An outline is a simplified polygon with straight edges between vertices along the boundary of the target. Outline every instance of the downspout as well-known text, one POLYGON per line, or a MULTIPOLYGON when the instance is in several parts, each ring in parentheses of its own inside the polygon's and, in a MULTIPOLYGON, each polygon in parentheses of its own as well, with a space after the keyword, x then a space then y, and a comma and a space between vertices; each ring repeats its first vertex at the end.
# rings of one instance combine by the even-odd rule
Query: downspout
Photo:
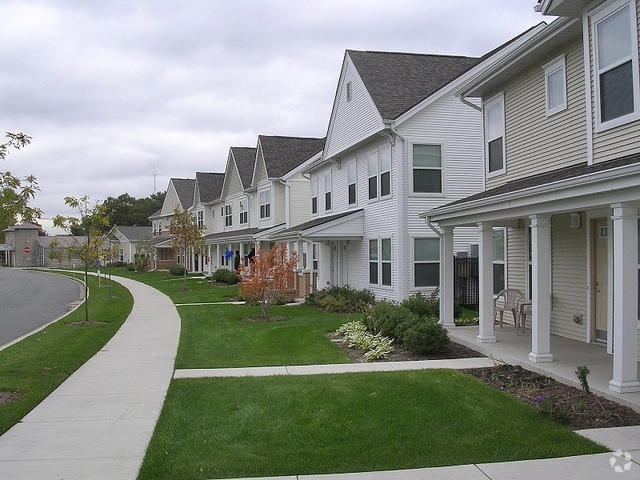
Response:
MULTIPOLYGON (((407 141, 397 130, 393 124, 389 123, 389 127, 394 136, 392 144, 396 145, 396 161, 399 174, 399 181, 397 182, 398 196, 400 203, 400 209, 397 226, 398 246, 400 252, 410 251, 407 238, 407 199, 408 195, 405 194, 405 164, 404 160, 405 156, 405 148, 407 145, 407 141), (402 142, 402 148, 398 153, 396 138, 399 138, 402 142)), ((400 273, 398 283, 398 300, 401 301, 406 298, 408 289, 407 282, 411 275, 405 275, 404 272, 408 272, 406 255, 397 254, 396 256, 401 264, 397 266, 400 273)))
POLYGON ((465 96, 461 94, 457 94, 459 100, 464 104, 480 112, 482 112, 482 107, 475 104, 467 100, 465 96))
POLYGON ((290 185, 286 183, 287 182, 279 178, 279 182, 284 186, 285 192, 285 218, 286 228, 290 228, 291 224, 291 220, 290 215, 291 215, 290 202, 290 185))

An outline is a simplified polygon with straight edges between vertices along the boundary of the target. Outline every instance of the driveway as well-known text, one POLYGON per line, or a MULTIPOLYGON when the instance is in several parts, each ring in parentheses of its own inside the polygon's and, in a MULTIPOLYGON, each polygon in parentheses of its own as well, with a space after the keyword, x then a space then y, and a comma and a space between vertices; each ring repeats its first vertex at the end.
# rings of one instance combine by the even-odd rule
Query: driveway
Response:
POLYGON ((60 317, 70 310, 70 304, 77 302, 82 298, 82 289, 80 284, 76 281, 67 277, 45 273, 0 267, 0 347, 60 317))

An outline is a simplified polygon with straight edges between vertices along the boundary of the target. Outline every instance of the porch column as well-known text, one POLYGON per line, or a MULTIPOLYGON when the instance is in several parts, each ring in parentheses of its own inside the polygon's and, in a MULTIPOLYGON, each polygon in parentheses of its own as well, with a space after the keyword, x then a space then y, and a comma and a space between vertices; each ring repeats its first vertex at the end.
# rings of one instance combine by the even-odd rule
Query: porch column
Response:
POLYGON ((221 268, 220 259, 220 243, 216 244, 216 261, 217 269, 221 268))
POLYGON ((208 244, 207 246, 208 266, 208 274, 211 275, 212 273, 213 260, 211 250, 211 244, 208 244))
POLYGON ((314 293, 314 281, 313 258, 313 242, 307 240, 307 265, 306 269, 309 273, 309 293, 314 293))
POLYGON ((454 246, 453 237, 454 227, 441 227, 442 235, 440 242, 441 246, 440 261, 440 321, 442 325, 448 328, 455 327, 454 320, 454 265, 453 267, 454 246))
POLYGON ((532 264, 532 350, 529 355, 529 360, 539 363, 553 362, 553 357, 550 351, 550 326, 551 290, 551 215, 531 215, 532 264))
POLYGON ((495 343, 496 339, 494 331, 494 320, 495 316, 493 298, 493 225, 490 223, 479 223, 479 312, 480 316, 479 333, 476 340, 481 343, 495 343))
POLYGON ((619 393, 640 392, 640 382, 638 382, 637 351, 638 278, 637 273, 638 257, 637 208, 624 204, 613 204, 613 211, 613 350, 613 378, 609 383, 609 389, 619 393))
POLYGON ((297 267, 298 272, 302 272, 304 267, 303 262, 303 254, 304 256, 303 247, 303 243, 305 243, 301 240, 296 241, 296 251, 298 255, 297 264, 296 269, 297 267))

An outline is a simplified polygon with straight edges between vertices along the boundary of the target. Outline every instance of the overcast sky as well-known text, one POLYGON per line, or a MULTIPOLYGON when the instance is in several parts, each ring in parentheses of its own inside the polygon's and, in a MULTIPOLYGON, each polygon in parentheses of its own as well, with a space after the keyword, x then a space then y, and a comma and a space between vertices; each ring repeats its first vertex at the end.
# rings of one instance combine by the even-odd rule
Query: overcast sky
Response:
POLYGON ((18 176, 35 175, 41 188, 33 204, 45 211, 45 218, 75 213, 64 208, 63 197, 89 195, 94 202, 125 193, 142 198, 154 192, 154 172, 157 192, 165 190, 170 177, 194 177, 196 171, 224 172, 229 146, 256 146, 257 135, 325 136, 345 49, 480 56, 546 18, 534 12, 535 0, 234 0, 219 1, 159 0, 93 0, 23 1, 3 0, 0 36, 0 132, 23 132, 33 137, 32 144, 21 151, 12 151, 0 167, 18 176))

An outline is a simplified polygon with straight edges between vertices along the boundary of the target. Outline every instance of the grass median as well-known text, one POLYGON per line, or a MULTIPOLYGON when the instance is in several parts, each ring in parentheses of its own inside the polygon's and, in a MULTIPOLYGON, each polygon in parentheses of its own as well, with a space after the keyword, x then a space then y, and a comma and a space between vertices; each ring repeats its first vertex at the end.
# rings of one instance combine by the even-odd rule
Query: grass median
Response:
POLYGON ((132 309, 133 300, 128 290, 114 282, 111 289, 111 298, 108 288, 98 287, 97 278, 89 277, 90 296, 89 301, 90 320, 100 323, 82 324, 85 313, 83 308, 79 308, 67 316, 19 342, 0 351, 0 391, 18 393, 21 397, 0 407, 0 435, 19 421, 84 363, 102 348, 121 326, 132 309))

